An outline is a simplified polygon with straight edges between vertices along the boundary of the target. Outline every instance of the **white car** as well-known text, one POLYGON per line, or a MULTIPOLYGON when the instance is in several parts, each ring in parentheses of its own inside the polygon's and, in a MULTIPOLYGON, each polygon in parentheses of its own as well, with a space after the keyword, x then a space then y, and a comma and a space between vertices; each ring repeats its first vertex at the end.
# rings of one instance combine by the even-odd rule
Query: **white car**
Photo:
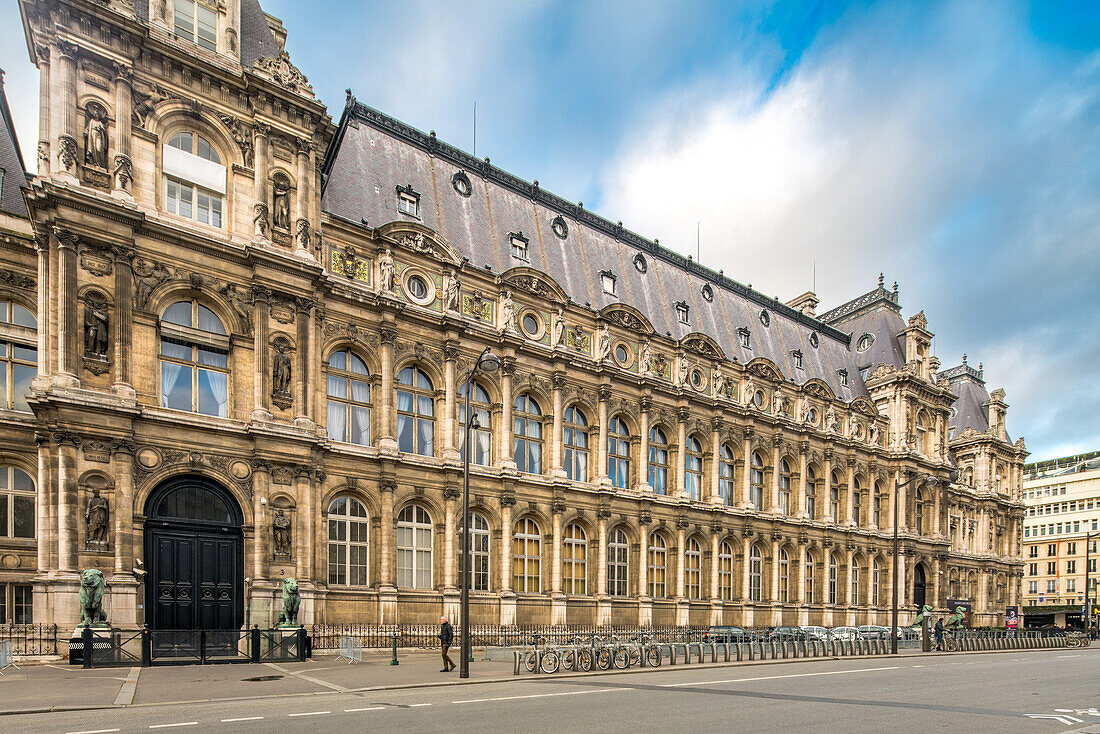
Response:
POLYGON ((826 628, 819 626, 802 626, 801 629, 807 634, 807 640, 813 640, 826 641, 828 638, 828 631, 826 628))
POLYGON ((831 638, 835 640, 846 641, 858 641, 864 638, 856 627, 838 627, 829 631, 831 638))

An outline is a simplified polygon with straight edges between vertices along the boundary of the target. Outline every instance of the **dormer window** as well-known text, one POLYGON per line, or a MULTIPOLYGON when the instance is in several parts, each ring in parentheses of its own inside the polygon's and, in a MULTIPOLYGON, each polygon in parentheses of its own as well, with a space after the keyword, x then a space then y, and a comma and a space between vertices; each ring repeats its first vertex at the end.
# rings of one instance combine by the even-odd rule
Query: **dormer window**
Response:
POLYGON ((676 306, 677 319, 680 324, 689 324, 689 306, 684 302, 677 302, 675 308, 676 306))
POLYGON ((840 380, 840 384, 845 387, 849 386, 848 374, 847 370, 838 370, 838 375, 840 380))
POLYGON ((420 195, 413 190, 410 185, 405 187, 397 187, 397 208, 399 212, 415 217, 419 217, 419 201, 420 195))
POLYGON ((738 338, 740 346, 747 349, 751 348, 750 345, 750 331, 746 328, 742 328, 738 330, 738 338))
POLYGON ((611 270, 605 270, 600 273, 604 293, 611 295, 617 295, 616 288, 616 276, 611 270))
POLYGON ((213 51, 217 51, 217 17, 215 9, 201 0, 174 0, 174 32, 176 37, 191 41, 206 49, 213 51))
POLYGON ((803 369, 803 352, 796 350, 791 353, 792 361, 794 365, 797 369, 803 369))
POLYGON ((512 257, 526 261, 529 259, 528 254, 528 240, 521 232, 515 233, 509 235, 512 257))

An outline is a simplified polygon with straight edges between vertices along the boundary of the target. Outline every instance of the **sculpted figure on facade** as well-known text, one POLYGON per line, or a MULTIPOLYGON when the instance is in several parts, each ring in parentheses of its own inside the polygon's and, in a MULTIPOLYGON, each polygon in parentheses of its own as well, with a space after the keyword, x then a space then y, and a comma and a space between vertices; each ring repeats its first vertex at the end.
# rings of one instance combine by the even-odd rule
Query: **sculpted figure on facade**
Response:
POLYGON ((282 509, 276 509, 272 521, 272 528, 274 551, 274 555, 289 557, 291 554, 291 523, 290 519, 282 509))
POLYGON ((86 541, 88 546, 101 548, 108 546, 108 532, 110 515, 109 504, 105 498, 101 497, 99 489, 93 489, 92 496, 88 501, 85 512, 86 532, 86 541))
POLYGON ((507 290, 502 294, 501 301, 501 330, 507 333, 514 333, 516 329, 516 307, 511 290, 507 290))
POLYGON ((729 397, 729 392, 730 388, 729 379, 723 371, 719 364, 714 370, 713 377, 714 390, 716 395, 724 397, 729 397))
POLYGON ((457 273, 452 270, 448 270, 445 275, 444 300, 444 310, 447 312, 458 312, 460 309, 460 284, 457 273))
POLYGON ((563 346, 566 334, 566 324, 564 316, 564 310, 560 305, 557 309, 554 321, 553 334, 553 346, 563 346))
POLYGON ((280 394, 290 394, 292 370, 290 355, 284 352, 279 352, 274 355, 273 362, 273 392, 280 394))
POLYGON ((257 202, 254 206, 254 217, 253 221, 254 229, 254 236, 257 240, 268 241, 268 208, 266 204, 262 202, 257 202))
POLYGON ((84 134, 85 164, 106 170, 108 166, 108 146, 107 113, 104 107, 97 102, 90 102, 85 106, 86 124, 84 134))
POLYGON ((379 285, 382 290, 388 292, 393 292, 395 284, 395 268, 391 250, 387 247, 383 252, 379 259, 379 285))
POLYGON ((94 298, 90 297, 85 301, 84 318, 84 347, 85 355, 105 356, 107 354, 109 338, 109 321, 108 308, 105 300, 100 297, 94 298))
POLYGON ((611 360, 612 348, 612 338, 609 327, 606 323, 600 326, 598 333, 599 348, 598 352, 599 356, 599 361, 603 362, 611 360))
POLYGON ((646 339, 639 348, 639 359, 640 369, 643 375, 652 375, 652 362, 651 343, 649 339, 646 339))
POLYGON ((689 382, 689 372, 690 366, 686 357, 681 356, 679 360, 677 376, 677 384, 680 386, 687 386, 689 382))
POLYGON ((751 377, 746 380, 744 393, 743 396, 743 403, 750 406, 753 402, 754 396, 757 390, 756 384, 751 377))
POLYGON ((839 418, 834 408, 830 406, 826 411, 825 420, 826 427, 829 432, 840 433, 839 418))

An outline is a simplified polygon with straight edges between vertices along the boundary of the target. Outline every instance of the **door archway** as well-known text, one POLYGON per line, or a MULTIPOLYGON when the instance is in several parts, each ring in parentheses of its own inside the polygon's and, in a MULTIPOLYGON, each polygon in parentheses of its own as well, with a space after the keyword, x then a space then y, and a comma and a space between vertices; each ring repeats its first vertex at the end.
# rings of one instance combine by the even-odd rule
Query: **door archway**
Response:
POLYGON ((913 600, 915 606, 920 610, 926 603, 926 573, 923 563, 918 563, 914 569, 914 577, 913 600))
POLYGON ((146 584, 146 619, 150 628, 157 630, 238 629, 243 623, 243 566, 242 511, 233 496, 215 481, 195 474, 167 479, 151 493, 145 508, 144 542, 148 573, 146 584))

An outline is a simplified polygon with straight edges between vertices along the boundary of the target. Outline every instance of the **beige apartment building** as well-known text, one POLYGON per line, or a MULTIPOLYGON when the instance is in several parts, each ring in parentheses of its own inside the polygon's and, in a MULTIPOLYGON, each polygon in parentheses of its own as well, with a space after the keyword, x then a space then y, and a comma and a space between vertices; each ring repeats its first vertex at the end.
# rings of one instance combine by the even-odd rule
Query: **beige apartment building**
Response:
POLYGON ((1025 569, 1023 601, 1026 625, 1049 624, 1083 626, 1081 607, 1085 604, 1086 579, 1092 587, 1091 599, 1095 606, 1100 578, 1097 574, 1097 544, 1100 539, 1100 451, 1025 465, 1023 499, 1027 509, 1023 540, 1025 569))
POLYGON ((785 303, 749 287, 359 102, 350 93, 336 123, 284 49, 286 30, 253 0, 19 0, 30 56, 42 76, 37 171, 24 176, 10 124, 3 130, 5 238, 0 253, 0 330, 10 347, 0 457, 12 519, 0 543, 6 602, 37 621, 74 624, 79 571, 98 567, 109 577, 111 622, 167 629, 265 624, 283 578, 298 579, 304 622, 429 622, 458 611, 461 543, 471 544, 472 621, 506 625, 858 624, 888 621, 895 507, 903 622, 925 603, 945 612, 950 598, 972 600, 976 624, 1000 624, 1006 604, 1019 604, 1023 440, 1008 434, 1006 396, 967 363, 939 372, 928 321, 918 308, 903 317, 899 288, 884 282, 824 313, 811 292, 785 303), (480 425, 470 440, 472 520, 460 527, 467 374, 486 347, 501 360, 501 370, 475 377, 468 395, 480 425), (957 483, 897 485, 915 474, 943 477, 959 468, 957 483))

